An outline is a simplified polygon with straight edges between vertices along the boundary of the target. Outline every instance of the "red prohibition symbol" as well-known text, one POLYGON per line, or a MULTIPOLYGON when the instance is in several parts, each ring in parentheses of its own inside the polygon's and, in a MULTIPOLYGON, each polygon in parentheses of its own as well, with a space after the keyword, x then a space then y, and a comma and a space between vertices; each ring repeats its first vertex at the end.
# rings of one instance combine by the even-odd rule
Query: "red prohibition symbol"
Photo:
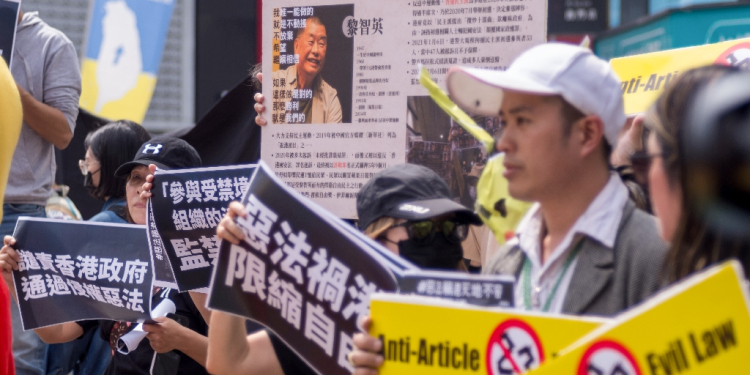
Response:
POLYGON ((607 340, 603 340, 595 343, 587 349, 582 358, 577 371, 577 375, 642 375, 641 371, 632 354, 623 346, 615 341, 607 340))
POLYGON ((723 53, 716 59, 715 64, 728 65, 738 67, 742 69, 746 69, 750 68, 750 43, 744 42, 746 43, 740 43, 731 47, 723 53))
POLYGON ((486 355, 486 367, 489 375, 504 375, 521 374, 536 368, 544 361, 544 352, 538 336, 534 330, 525 322, 517 319, 509 319, 500 324, 493 332, 488 343, 486 355))

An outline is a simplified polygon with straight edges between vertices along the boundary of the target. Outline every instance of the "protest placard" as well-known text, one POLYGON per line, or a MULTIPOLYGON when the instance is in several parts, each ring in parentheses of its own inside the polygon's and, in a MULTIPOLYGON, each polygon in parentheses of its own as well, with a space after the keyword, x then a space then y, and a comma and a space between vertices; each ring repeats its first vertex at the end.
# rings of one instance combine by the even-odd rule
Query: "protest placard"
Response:
POLYGON ((9 68, 11 67, 13 53, 19 13, 21 6, 21 0, 0 0, 0 57, 4 59, 9 68))
POLYGON ((610 63, 621 81, 623 93, 625 111, 627 115, 633 115, 644 112, 651 106, 667 85, 681 73, 692 68, 713 64, 729 65, 747 68, 750 67, 750 39, 740 39, 730 41, 694 47, 683 48, 612 59, 610 63))
POLYGON ((153 214, 153 208, 150 199, 147 206, 147 238, 150 249, 151 256, 154 272, 154 286, 159 287, 177 289, 179 290, 175 278, 170 261, 166 255, 164 243, 157 229, 153 214))
POLYGON ((149 238, 159 285, 170 286, 170 271, 177 289, 184 292, 208 287, 210 283, 212 268, 216 261, 219 249, 219 241, 216 235, 216 228, 227 211, 229 203, 235 200, 239 201, 247 189, 249 179, 255 169, 255 165, 231 166, 173 170, 157 170, 154 177, 150 206, 151 212, 148 216, 149 238), (165 262, 169 264, 168 271, 165 262))
POLYGON ((435 271, 423 270, 413 271, 405 271, 398 281, 400 294, 410 294, 447 299, 477 305, 499 307, 514 307, 514 288, 515 282, 513 276, 493 275, 474 275, 461 272, 435 271))
POLYGON ((102 319, 135 322, 152 321, 150 317, 153 273, 144 226, 136 225, 67 221, 21 217, 18 221, 13 235, 17 241, 15 246, 21 258, 18 270, 13 273, 24 330, 28 330, 71 321, 102 319))
MULTIPOLYGON (((271 0, 263 2, 263 46, 265 117, 269 124, 262 131, 262 157, 282 180, 304 195, 342 218, 356 218, 355 200, 358 190, 373 174, 392 165, 407 161, 427 165, 449 181, 463 202, 470 206, 472 187, 467 184, 472 162, 480 158, 481 144, 452 123, 430 98, 418 80, 419 65, 425 66, 444 89, 444 75, 451 66, 458 65, 503 69, 524 50, 546 41, 546 0, 529 0, 518 2, 474 2, 447 0, 395 0, 346 2, 339 0, 271 0)), ((481 119, 481 125, 494 132, 500 125, 492 119, 481 119)))
POLYGON ((343 228, 349 226, 290 188, 277 178, 266 164, 261 162, 250 181, 248 191, 242 202, 250 216, 236 220, 246 237, 239 246, 222 240, 217 264, 214 268, 208 302, 210 308, 249 318, 266 326, 274 332, 307 363, 320 374, 348 374, 353 370, 345 357, 352 349, 352 336, 357 331, 356 320, 369 313, 369 296, 376 291, 397 291, 396 274, 401 272, 402 266, 396 265, 373 249, 362 234, 343 228))
POLYGON ((558 374, 616 374, 620 375, 663 374, 738 374, 747 372, 747 359, 750 352, 750 315, 748 307, 747 285, 741 265, 734 260, 721 265, 715 266, 680 283, 661 293, 639 306, 615 318, 612 322, 598 328, 560 352, 559 357, 549 362, 532 373, 535 375, 558 374))
POLYGON ((609 320, 597 318, 543 314, 503 308, 482 308, 456 302, 430 298, 379 293, 371 296, 371 314, 373 321, 370 334, 382 340, 384 361, 379 374, 438 374, 467 373, 497 375, 504 374, 520 374, 537 367, 554 356, 558 351, 609 320))

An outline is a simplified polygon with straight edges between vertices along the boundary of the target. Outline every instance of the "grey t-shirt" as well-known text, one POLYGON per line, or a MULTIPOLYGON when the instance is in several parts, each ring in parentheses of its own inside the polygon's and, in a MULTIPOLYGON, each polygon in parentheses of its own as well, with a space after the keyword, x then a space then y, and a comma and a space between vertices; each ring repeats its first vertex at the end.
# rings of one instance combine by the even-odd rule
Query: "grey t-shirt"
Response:
MULTIPOLYGON (((78 112, 78 105, 81 89, 81 80, 78 56, 72 43, 63 33, 49 26, 40 19, 37 12, 25 13, 18 27, 11 71, 14 80, 37 100, 59 110, 64 114, 70 128, 73 132, 78 112)), ((56 170, 54 145, 45 140, 24 121, 18 143, 12 161, 5 197, 5 203, 20 203, 44 205, 50 196, 56 170)))

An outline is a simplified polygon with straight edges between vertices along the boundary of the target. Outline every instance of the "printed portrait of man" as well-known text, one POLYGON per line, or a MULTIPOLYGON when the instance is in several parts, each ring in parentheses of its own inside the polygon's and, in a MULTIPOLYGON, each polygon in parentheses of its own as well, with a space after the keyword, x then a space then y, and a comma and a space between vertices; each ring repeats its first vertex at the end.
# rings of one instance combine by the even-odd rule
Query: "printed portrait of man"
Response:
POLYGON ((328 42, 326 27, 317 16, 313 16, 305 19, 305 27, 298 29, 293 45, 296 63, 284 70, 280 70, 273 73, 274 82, 283 82, 281 89, 293 92, 291 98, 285 98, 286 116, 279 122, 294 123, 342 123, 342 112, 337 90, 330 86, 323 78, 320 73, 324 66, 326 61, 328 42), (296 116, 291 116, 292 112, 296 116))

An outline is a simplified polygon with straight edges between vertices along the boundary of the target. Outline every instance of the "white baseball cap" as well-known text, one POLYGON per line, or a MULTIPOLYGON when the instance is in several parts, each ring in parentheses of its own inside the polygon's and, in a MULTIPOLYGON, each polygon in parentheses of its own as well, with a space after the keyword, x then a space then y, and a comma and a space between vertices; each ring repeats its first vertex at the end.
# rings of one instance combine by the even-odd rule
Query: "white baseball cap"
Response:
POLYGON ((549 43, 536 46, 526 51, 516 58, 506 71, 459 67, 451 68, 447 75, 447 88, 451 97, 459 106, 476 115, 495 116, 499 115, 503 94, 503 89, 539 95, 559 95, 585 115, 597 115, 603 121, 605 137, 612 148, 616 145, 618 134, 626 122, 620 80, 607 62, 597 57, 588 49, 573 45, 560 43, 549 43))

